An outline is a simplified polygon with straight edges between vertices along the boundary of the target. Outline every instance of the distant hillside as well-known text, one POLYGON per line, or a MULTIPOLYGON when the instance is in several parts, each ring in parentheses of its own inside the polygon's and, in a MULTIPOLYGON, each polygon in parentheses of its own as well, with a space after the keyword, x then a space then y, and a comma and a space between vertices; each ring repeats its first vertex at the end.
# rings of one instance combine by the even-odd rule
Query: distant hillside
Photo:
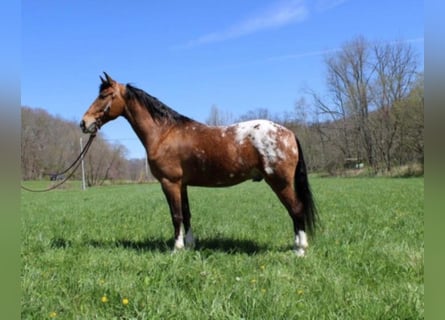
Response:
MULTIPOLYGON (((22 179, 26 180, 33 179, 50 179, 51 175, 68 167, 80 152, 80 138, 83 137, 83 145, 88 140, 88 136, 82 133, 76 123, 53 116, 43 109, 38 109, 22 106, 21 111, 21 165, 22 179)), ((107 180, 146 180, 146 167, 143 159, 126 160, 126 148, 119 144, 111 144, 103 139, 99 133, 95 139, 85 159, 86 180, 89 185, 98 185, 107 180)), ((81 179, 81 173, 79 169, 75 174, 74 178, 81 179)))

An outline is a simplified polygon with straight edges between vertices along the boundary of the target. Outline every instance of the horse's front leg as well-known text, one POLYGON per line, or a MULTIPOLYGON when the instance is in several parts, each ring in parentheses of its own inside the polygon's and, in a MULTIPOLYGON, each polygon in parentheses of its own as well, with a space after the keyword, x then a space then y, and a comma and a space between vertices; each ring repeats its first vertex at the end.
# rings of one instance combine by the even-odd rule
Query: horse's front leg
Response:
POLYGON ((166 179, 161 182, 162 188, 168 202, 174 228, 174 235, 175 239, 174 250, 184 249, 184 237, 182 225, 183 221, 182 205, 181 192, 181 182, 172 182, 166 179))
POLYGON ((195 246, 195 241, 192 230, 191 225, 191 214, 190 210, 188 197, 187 190, 186 186, 183 186, 181 194, 182 204, 183 222, 185 234, 185 246, 189 248, 194 248, 195 246))

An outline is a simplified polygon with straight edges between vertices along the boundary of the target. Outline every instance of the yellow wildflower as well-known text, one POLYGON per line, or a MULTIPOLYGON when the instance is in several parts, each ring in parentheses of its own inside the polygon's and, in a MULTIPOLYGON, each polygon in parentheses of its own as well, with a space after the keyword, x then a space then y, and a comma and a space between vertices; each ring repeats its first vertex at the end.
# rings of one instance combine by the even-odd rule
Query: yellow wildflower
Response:
POLYGON ((57 315, 58 314, 54 311, 50 313, 49 316, 51 318, 55 318, 57 315))
POLYGON ((124 305, 128 305, 129 301, 127 298, 123 298, 122 300, 122 304, 124 305))
POLYGON ((108 299, 106 295, 105 295, 101 297, 101 302, 103 303, 107 303, 108 301, 108 299))

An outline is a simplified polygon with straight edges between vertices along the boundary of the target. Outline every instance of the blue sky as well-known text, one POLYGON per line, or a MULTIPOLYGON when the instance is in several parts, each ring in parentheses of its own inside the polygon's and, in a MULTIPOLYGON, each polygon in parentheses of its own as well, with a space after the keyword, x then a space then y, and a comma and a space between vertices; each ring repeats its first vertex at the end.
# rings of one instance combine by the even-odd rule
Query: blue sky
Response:
MULTIPOLYGON (((265 108, 276 114, 294 111, 295 102, 304 95, 302 88, 310 88, 323 94, 325 87, 325 71, 324 56, 360 35, 371 41, 408 41, 419 54, 419 60, 423 61, 424 2, 415 0, 374 1, 356 0, 305 0, 185 1, 70 1, 22 0, 21 104, 27 106, 45 109, 52 114, 77 122, 98 94, 99 76, 104 70, 121 83, 130 83, 157 97, 175 110, 199 121, 205 121, 213 104, 236 117, 254 109, 265 108)), ((128 157, 144 157, 146 153, 127 122, 122 118, 104 126, 101 131, 107 139, 121 143, 129 149, 128 157)))

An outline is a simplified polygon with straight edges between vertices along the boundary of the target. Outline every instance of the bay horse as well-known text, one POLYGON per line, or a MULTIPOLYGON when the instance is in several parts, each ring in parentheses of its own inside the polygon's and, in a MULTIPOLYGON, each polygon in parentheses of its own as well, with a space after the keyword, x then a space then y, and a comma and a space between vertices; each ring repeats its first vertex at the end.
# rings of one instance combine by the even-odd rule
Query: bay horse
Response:
POLYGON ((180 114, 144 91, 129 84, 124 85, 117 82, 104 72, 105 79, 100 75, 101 82, 98 96, 83 116, 80 126, 84 133, 94 134, 107 122, 121 116, 127 120, 146 149, 147 158, 152 174, 160 183, 168 203, 174 228, 174 251, 195 244, 191 226, 191 216, 186 186, 223 187, 235 185, 249 179, 256 181, 265 180, 287 210, 293 222, 294 232, 294 250, 298 256, 304 256, 308 245, 306 230, 310 235, 314 231, 317 218, 317 212, 310 188, 301 146, 295 134, 281 125, 265 120, 257 120, 242 122, 227 126, 208 126, 180 114))

